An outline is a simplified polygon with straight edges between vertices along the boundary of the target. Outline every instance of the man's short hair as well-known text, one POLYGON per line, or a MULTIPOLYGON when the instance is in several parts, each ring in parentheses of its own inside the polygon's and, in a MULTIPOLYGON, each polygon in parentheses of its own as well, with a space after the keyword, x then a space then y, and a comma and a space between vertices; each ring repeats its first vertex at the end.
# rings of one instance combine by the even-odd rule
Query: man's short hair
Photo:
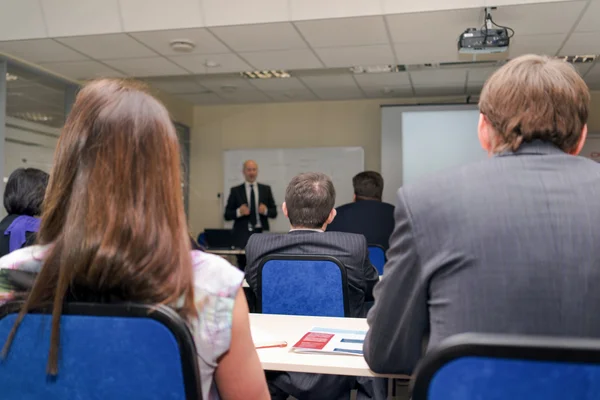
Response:
POLYGON ((588 87, 571 64, 544 56, 526 55, 514 59, 495 72, 486 82, 481 93, 479 104, 480 112, 485 115, 496 132, 492 140, 492 150, 498 152, 509 150, 516 151, 523 142, 530 142, 537 139, 551 142, 566 152, 575 151, 588 117, 590 98, 588 87))
POLYGON ((353 177, 353 183, 354 193, 357 199, 372 199, 381 201, 383 192, 384 184, 383 178, 378 172, 372 171, 365 171, 358 174, 353 177))
POLYGON ((335 201, 335 190, 332 182, 326 174, 310 172, 297 175, 291 180, 286 190, 285 198, 288 214, 291 226, 315 229, 321 228, 327 220, 331 211, 334 207, 335 201))
POLYGON ((48 183, 49 176, 46 172, 33 168, 19 168, 14 171, 10 175, 5 188, 3 202, 4 200, 4 206, 8 214, 34 216, 42 215, 42 205, 48 183))

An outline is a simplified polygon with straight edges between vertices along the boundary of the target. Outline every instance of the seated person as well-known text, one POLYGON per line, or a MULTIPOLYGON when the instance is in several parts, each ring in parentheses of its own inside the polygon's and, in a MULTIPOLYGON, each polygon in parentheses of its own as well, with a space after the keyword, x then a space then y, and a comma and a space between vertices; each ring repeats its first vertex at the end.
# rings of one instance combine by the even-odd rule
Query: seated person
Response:
POLYGON ((4 206, 8 215, 0 222, 0 257, 35 242, 35 234, 39 229, 40 221, 37 217, 41 214, 43 201, 49 177, 46 172, 33 168, 19 168, 12 172, 6 184, 4 195, 4 206))
POLYGON ((389 239, 394 228, 394 206, 388 203, 382 202, 382 198, 384 183, 382 176, 378 173, 374 171, 365 171, 356 175, 353 179, 354 195, 353 202, 341 206, 336 209, 337 214, 335 218, 328 227, 328 231, 335 231, 361 234, 365 236, 369 245, 374 244, 381 245, 386 251, 389 247, 389 239))
POLYGON ((571 64, 547 57, 528 55, 511 60, 487 79, 480 97, 479 141, 491 158, 434 176, 421 183, 405 186, 399 191, 395 214, 396 228, 391 238, 385 275, 375 290, 375 304, 368 314, 369 329, 364 346, 366 361, 374 372, 411 375, 420 358, 424 338, 429 333, 429 349, 451 335, 467 332, 501 333, 600 338, 600 316, 590 308, 600 303, 600 211, 596 200, 600 183, 600 164, 578 156, 586 139, 590 96, 587 86, 571 64))
MULTIPOLYGON (((335 216, 335 190, 331 181, 326 175, 319 173, 305 173, 294 177, 288 185, 282 210, 291 223, 291 231, 286 234, 255 234, 251 236, 246 247, 247 264, 246 271, 246 278, 252 291, 257 295, 258 266, 264 257, 273 254, 300 254, 327 255, 335 257, 346 266, 348 283, 350 317, 365 317, 365 300, 371 300, 373 287, 378 281, 378 273, 369 260, 366 239, 361 235, 338 232, 324 232, 335 216)), ((290 373, 274 373, 269 375, 272 392, 283 392, 282 398, 287 398, 288 394, 300 399, 334 399, 349 398, 350 391, 356 383, 356 378, 325 375, 290 373)), ((370 380, 365 380, 364 390, 370 392, 370 380)))
MULTIPOLYGON (((4 347, 10 351, 12 339, 24 314, 50 300, 56 306, 69 299, 100 298, 151 304, 166 304, 176 310, 188 323, 196 343, 203 399, 218 399, 220 395, 228 399, 268 399, 269 395, 263 371, 251 338, 246 301, 241 286, 244 274, 219 257, 191 249, 181 192, 180 150, 176 132, 165 106, 141 89, 119 80, 98 80, 87 85, 79 93, 61 134, 55 156, 53 174, 44 203, 44 210, 37 245, 18 250, 0 259, 0 269, 21 269, 38 272, 21 313, 4 347)), ((52 330, 48 368, 51 375, 58 373, 58 334, 52 330)), ((60 307, 52 316, 53 328, 60 323, 60 307)))

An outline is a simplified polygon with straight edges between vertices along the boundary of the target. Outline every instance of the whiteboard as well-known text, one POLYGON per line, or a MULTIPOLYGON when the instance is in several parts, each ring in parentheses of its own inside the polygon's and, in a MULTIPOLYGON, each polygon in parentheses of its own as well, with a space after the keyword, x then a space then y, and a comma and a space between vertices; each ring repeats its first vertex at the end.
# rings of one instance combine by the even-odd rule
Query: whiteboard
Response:
MULTIPOLYGON (((228 150, 224 152, 224 183, 223 210, 226 204, 230 189, 244 182, 242 171, 243 161, 250 159, 255 160, 259 167, 257 182, 270 186, 278 208, 278 217, 270 220, 270 227, 272 232, 287 232, 289 228, 289 222, 281 212, 281 205, 284 201, 285 191, 290 181, 295 175, 305 172, 323 172, 331 178, 336 191, 336 206, 351 202, 354 194, 352 179, 357 173, 364 171, 364 150, 360 147, 321 147, 323 148, 267 149, 228 150)), ((225 227, 230 228, 233 222, 226 222, 225 227)))

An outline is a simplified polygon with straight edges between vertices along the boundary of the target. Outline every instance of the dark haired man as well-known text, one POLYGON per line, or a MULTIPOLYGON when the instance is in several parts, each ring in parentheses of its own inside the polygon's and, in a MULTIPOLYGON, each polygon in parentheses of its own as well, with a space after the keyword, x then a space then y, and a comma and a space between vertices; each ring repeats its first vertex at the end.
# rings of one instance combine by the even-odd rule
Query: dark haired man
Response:
MULTIPOLYGON (((334 256, 346 266, 348 285, 350 317, 364 317, 366 313, 364 303, 371 300, 373 287, 378 281, 378 273, 369 260, 366 240, 364 236, 355 234, 338 232, 324 232, 335 216, 335 190, 331 181, 326 175, 319 173, 304 173, 293 178, 286 189, 285 202, 282 206, 283 212, 290 221, 291 229, 288 234, 256 234, 251 236, 246 247, 247 264, 246 271, 246 279, 253 292, 257 295, 258 267, 264 257, 273 254, 309 254, 334 256)), ((353 377, 292 373, 275 373, 268 377, 273 398, 287 398, 287 394, 297 398, 324 399, 349 399, 350 392, 355 386, 357 379, 353 377)), ((363 382, 359 389, 359 399, 370 398, 370 379, 363 382)))
POLYGON ((337 214, 335 219, 328 227, 328 231, 335 231, 361 234, 366 237, 368 244, 376 244, 382 246, 386 251, 389 246, 389 239, 394 228, 394 206, 388 203, 382 202, 382 196, 384 185, 383 177, 378 173, 374 171, 365 171, 356 175, 353 179, 354 195, 353 202, 341 206, 336 209, 337 214))

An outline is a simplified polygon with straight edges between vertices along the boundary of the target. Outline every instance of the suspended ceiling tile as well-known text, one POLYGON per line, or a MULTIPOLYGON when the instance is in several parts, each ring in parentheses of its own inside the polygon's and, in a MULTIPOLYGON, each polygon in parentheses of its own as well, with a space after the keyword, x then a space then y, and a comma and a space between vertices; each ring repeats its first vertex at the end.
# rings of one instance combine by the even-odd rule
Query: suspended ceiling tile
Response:
POLYGON ((313 48, 320 47, 355 46, 385 44, 389 43, 383 17, 379 16, 370 16, 372 17, 349 18, 307 21, 296 22, 295 24, 304 37, 313 48))
POLYGON ((12 40, 38 38, 43 38, 47 36, 41 5, 38 0, 3 0, 1 4, 2 10, 0 13, 0 40, 12 40))
POLYGON ((213 93, 198 93, 196 94, 181 94, 177 96, 182 99, 189 102, 200 105, 211 105, 224 104, 228 102, 220 97, 213 93))
POLYGON ((429 0, 409 1, 387 0, 382 0, 383 10, 385 14, 404 13, 410 13, 432 11, 456 9, 484 7, 485 3, 485 0, 429 0))
POLYGON ((33 40, 28 40, 4 42, 0 42, 0 52, 6 53, 33 63, 76 61, 89 60, 88 57, 77 52, 51 39, 37 39, 33 40))
POLYGON ((199 55, 179 56, 174 56, 170 57, 171 60, 182 67, 196 74, 213 74, 237 72, 252 70, 253 68, 246 63, 238 56, 230 53, 230 54, 199 55), (219 66, 209 68, 206 65, 212 62, 219 66))
POLYGON ((600 54, 600 31, 592 32, 573 33, 566 42, 562 49, 560 51, 560 55, 577 55, 600 54))
POLYGON ((354 75, 354 77, 359 86, 364 89, 371 88, 380 89, 386 87, 411 87, 407 72, 397 72, 395 73, 367 73, 354 75))
POLYGON ((464 86, 466 81, 466 69, 445 69, 433 68, 419 71, 411 71, 410 74, 412 82, 415 87, 420 86, 449 86, 453 87, 458 86, 464 86))
POLYGON ((576 28, 576 32, 583 32, 600 31, 600 1, 596 0, 591 1, 583 16, 579 22, 576 28))
POLYGON ((339 18, 359 16, 378 15, 383 14, 382 8, 379 1, 351 0, 290 0, 291 16, 293 20, 308 20, 330 18, 339 18))
POLYGON ((459 60, 459 55, 458 50, 453 38, 446 37, 435 42, 429 43, 403 43, 395 44, 394 47, 399 64, 403 65, 448 62, 454 62, 459 60))
POLYGON ((103 77, 122 77, 123 74, 101 63, 94 61, 78 61, 74 62, 54 63, 41 64, 42 67, 62 75, 73 79, 80 80, 103 77))
POLYGON ((371 66, 391 64, 395 64, 395 59, 390 45, 375 45, 371 46, 346 47, 326 48, 314 49, 320 59, 325 63, 326 67, 340 67, 363 66, 371 66))
POLYGON ((151 57, 147 58, 136 58, 128 59, 104 60, 104 62, 112 67, 124 72, 128 75, 135 77, 162 76, 181 75, 189 74, 189 72, 183 69, 172 62, 162 57, 151 57))
POLYGON ((412 97, 413 95, 412 87, 408 87, 404 86, 398 87, 392 85, 385 88, 377 88, 373 87, 363 88, 363 92, 364 91, 368 98, 401 98, 412 97))
POLYGON ((566 36, 566 34, 554 34, 548 35, 544 34, 542 35, 516 35, 511 40, 509 48, 509 54, 511 58, 526 54, 534 54, 555 56, 566 36))
POLYGON ((264 51, 260 52, 238 53, 256 68, 261 70, 278 69, 291 70, 323 68, 323 65, 310 49, 298 49, 296 50, 264 51))
POLYGON ((210 28, 212 32, 233 50, 239 52, 269 51, 274 50, 286 50, 307 48, 306 44, 291 23, 273 23, 271 24, 246 25, 210 28))
POLYGON ((204 28, 198 28, 196 29, 187 29, 167 30, 148 32, 131 33, 130 35, 162 55, 171 56, 186 54, 186 53, 177 52, 172 49, 170 43, 174 40, 179 40, 183 39, 192 41, 196 47, 188 54, 219 54, 230 53, 229 49, 210 32, 204 28))
POLYGON ((499 7, 491 12, 495 22, 500 25, 510 27, 514 30, 516 35, 556 34, 569 32, 579 17, 587 1, 569 1, 565 2, 541 3, 499 7))
POLYGON ((479 9, 467 9, 463 10, 454 10, 405 14, 387 15, 386 17, 393 43, 435 43, 441 40, 447 40, 451 37, 455 47, 459 36, 466 28, 473 27, 479 27, 483 22, 483 10, 479 9))
POLYGON ((345 100, 365 98, 365 96, 359 88, 355 86, 354 88, 349 87, 345 88, 326 88, 313 90, 318 97, 323 100, 345 100))
POLYGON ((204 25, 202 16, 201 3, 197 0, 172 0, 168 1, 162 0, 120 0, 121 13, 123 20, 124 30, 128 32, 201 27, 204 25))
POLYGON ((253 79, 247 80, 251 85, 262 91, 279 91, 281 92, 285 91, 298 90, 306 90, 306 87, 296 78, 290 77, 292 78, 274 79, 253 79))
POLYGON ((232 88, 236 91, 253 91, 258 90, 249 83, 249 79, 242 78, 240 75, 227 76, 207 75, 196 78, 197 82, 202 86, 207 89, 214 92, 221 92, 224 87, 228 87, 232 88))
POLYGON ((56 40, 94 59, 112 59, 135 58, 152 57, 157 55, 156 53, 127 34, 119 33, 120 34, 97 35, 62 38, 56 40))
POLYGON ((310 91, 306 89, 293 89, 295 90, 273 91, 264 91, 273 101, 278 102, 296 102, 305 101, 318 100, 318 98, 310 91))
POLYGON ((175 94, 196 93, 206 90, 198 84, 197 81, 190 77, 167 77, 169 78, 147 79, 146 81, 149 85, 162 91, 175 94))
POLYGON ((256 0, 252 1, 244 0, 203 0, 206 26, 220 26, 262 23, 288 21, 289 15, 288 0, 256 0))
POLYGON ((122 30, 118 0, 42 0, 41 2, 48 30, 49 37, 89 35, 121 32, 122 30))
POLYGON ((307 76, 300 78, 308 87, 314 91, 321 89, 340 88, 344 88, 357 89, 357 85, 352 76, 353 75, 348 74, 346 75, 318 76, 307 76))

